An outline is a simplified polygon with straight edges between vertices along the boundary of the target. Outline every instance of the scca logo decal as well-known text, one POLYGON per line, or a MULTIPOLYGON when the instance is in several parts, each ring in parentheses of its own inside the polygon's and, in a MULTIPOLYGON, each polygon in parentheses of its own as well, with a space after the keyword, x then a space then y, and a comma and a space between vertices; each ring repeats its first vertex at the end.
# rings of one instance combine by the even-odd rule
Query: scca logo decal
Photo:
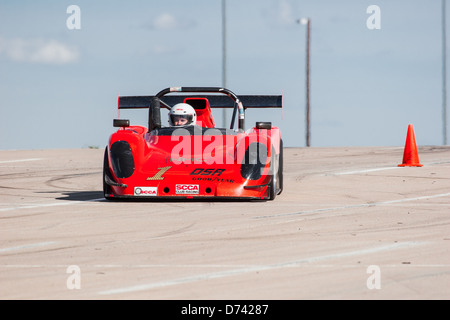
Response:
POLYGON ((177 184, 176 187, 176 194, 199 194, 199 185, 181 184, 177 184))
POLYGON ((176 189, 179 190, 185 190, 189 191, 198 190, 198 185, 176 185, 176 189))
POLYGON ((190 173, 190 175, 209 175, 213 176, 215 175, 219 176, 226 170, 224 169, 209 169, 197 168, 190 173))
POLYGON ((134 195, 139 196, 156 196, 157 194, 157 187, 135 187, 134 190, 134 195))

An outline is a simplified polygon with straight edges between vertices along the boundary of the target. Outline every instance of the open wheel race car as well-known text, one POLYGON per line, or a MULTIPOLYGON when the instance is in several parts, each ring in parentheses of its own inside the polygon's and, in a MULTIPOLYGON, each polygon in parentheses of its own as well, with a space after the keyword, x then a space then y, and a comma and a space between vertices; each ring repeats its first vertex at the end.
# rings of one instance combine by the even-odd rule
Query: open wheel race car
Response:
POLYGON ((118 109, 136 109, 149 108, 148 127, 133 125, 127 119, 114 119, 113 124, 120 129, 111 135, 104 156, 103 179, 103 191, 106 199, 129 198, 164 199, 255 199, 272 200, 283 191, 283 146, 280 129, 269 122, 256 122, 255 126, 245 131, 244 126, 246 108, 282 108, 282 97, 273 95, 248 95, 238 96, 228 89, 212 87, 173 87, 162 90, 154 96, 119 96, 118 109), (161 121, 161 108, 170 109, 178 103, 187 103, 195 109, 196 119, 192 126, 162 126, 161 121), (229 128, 216 128, 211 108, 233 108, 233 114, 229 128), (237 117, 238 127, 234 128, 237 117))

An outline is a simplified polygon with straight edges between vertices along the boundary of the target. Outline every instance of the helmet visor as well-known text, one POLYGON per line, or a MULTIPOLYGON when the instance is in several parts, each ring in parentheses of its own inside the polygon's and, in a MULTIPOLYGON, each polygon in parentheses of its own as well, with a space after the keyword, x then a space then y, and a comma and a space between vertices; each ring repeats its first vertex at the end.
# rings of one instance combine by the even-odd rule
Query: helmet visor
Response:
POLYGON ((180 114, 182 115, 176 114, 171 114, 170 117, 171 121, 174 126, 181 126, 188 125, 192 123, 193 116, 189 114, 180 114))

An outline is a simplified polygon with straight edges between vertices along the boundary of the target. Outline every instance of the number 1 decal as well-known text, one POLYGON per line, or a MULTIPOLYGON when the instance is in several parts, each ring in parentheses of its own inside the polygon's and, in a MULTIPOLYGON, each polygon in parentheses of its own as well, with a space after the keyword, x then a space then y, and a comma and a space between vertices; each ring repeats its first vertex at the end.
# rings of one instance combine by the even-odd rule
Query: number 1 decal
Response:
POLYGON ((145 180, 162 180, 165 178, 161 176, 171 168, 171 166, 167 166, 167 167, 158 168, 159 170, 154 176, 150 177, 149 177, 145 180))

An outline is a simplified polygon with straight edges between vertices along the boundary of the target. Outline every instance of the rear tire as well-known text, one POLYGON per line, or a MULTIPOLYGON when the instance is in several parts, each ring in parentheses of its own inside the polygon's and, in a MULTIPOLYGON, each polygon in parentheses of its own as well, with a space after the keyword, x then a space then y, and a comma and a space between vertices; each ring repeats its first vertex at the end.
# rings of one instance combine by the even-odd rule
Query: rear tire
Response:
POLYGON ((269 187, 269 200, 275 200, 276 196, 281 194, 283 190, 283 143, 280 139, 280 152, 277 157, 273 148, 272 150, 271 165, 271 169, 273 173, 269 187))
POLYGON ((282 193, 283 189, 283 141, 284 140, 280 139, 280 151, 278 161, 278 190, 277 195, 279 195, 282 193))
MULTIPOLYGON (((276 190, 277 182, 277 174, 273 174, 271 178, 271 180, 269 184, 269 200, 274 200, 277 194, 276 190)), ((271 161, 274 161, 274 157, 273 158, 272 156, 271 161)))

